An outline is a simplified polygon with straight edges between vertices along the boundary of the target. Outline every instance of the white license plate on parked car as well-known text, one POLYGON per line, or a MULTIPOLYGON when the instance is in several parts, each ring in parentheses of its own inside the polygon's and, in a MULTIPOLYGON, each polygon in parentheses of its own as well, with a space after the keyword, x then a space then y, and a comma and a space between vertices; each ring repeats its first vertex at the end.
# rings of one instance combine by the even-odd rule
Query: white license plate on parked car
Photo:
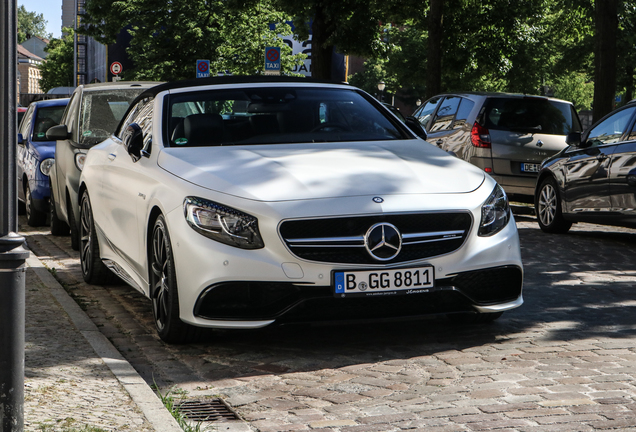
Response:
POLYGON ((524 172, 528 172, 535 173, 539 172, 540 168, 540 164, 528 163, 522 163, 521 166, 521 171, 524 172))
POLYGON ((416 294, 430 291, 434 286, 434 268, 431 266, 423 266, 421 267, 377 270, 361 271, 346 271, 334 272, 333 280, 334 282, 335 296, 339 297, 343 297, 351 295, 360 296, 371 296, 405 294, 416 294))

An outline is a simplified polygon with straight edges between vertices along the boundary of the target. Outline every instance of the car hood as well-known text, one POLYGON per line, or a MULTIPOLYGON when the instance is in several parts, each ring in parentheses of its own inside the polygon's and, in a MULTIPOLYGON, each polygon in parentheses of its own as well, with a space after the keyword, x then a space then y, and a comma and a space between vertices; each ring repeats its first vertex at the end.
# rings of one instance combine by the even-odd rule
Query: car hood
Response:
POLYGON ((421 140, 351 143, 323 143, 184 148, 164 148, 158 157, 159 167, 187 181, 208 189, 244 198, 262 201, 281 201, 356 196, 365 195, 415 194, 428 193, 433 194, 466 193, 475 190, 484 182, 485 174, 481 170, 421 140))

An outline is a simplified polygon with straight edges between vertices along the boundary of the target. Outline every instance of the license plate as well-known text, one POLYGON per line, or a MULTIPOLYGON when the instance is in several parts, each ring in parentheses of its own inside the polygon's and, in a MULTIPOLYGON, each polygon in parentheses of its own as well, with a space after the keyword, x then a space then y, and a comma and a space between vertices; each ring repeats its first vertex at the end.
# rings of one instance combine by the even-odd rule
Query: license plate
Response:
POLYGON ((422 267, 379 270, 359 271, 344 271, 334 272, 334 293, 336 297, 357 296, 374 296, 423 293, 428 292, 434 287, 434 269, 431 265, 422 267))
POLYGON ((521 166, 521 171, 524 172, 530 172, 535 173, 539 172, 540 166, 540 164, 526 163, 522 163, 521 166))

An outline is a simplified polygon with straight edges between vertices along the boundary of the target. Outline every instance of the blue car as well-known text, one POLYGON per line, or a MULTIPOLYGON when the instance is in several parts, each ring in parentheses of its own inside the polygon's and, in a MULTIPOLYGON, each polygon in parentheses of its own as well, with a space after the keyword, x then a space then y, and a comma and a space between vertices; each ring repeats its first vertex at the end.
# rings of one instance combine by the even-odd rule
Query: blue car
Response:
POLYGON ((46 132, 50 127, 58 125, 70 98, 58 99, 34 102, 30 104, 20 123, 18 131, 17 166, 19 211, 26 213, 28 226, 40 226, 45 224, 49 210, 50 185, 49 174, 54 162, 56 140, 51 141, 46 138, 46 132))

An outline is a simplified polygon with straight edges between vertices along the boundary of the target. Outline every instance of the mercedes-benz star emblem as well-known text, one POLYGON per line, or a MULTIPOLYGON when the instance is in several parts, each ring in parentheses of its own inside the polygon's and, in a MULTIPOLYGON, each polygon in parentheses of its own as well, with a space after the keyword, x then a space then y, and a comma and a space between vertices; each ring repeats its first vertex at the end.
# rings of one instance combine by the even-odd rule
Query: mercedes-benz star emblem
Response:
POLYGON ((383 198, 379 197, 374 197, 373 200, 373 202, 377 203, 381 203, 385 200, 383 198))
POLYGON ((389 223, 379 223, 372 226, 367 232, 365 236, 365 246, 369 254, 375 259, 379 261, 387 261, 393 259, 401 252, 402 242, 401 234, 395 226, 389 223))

